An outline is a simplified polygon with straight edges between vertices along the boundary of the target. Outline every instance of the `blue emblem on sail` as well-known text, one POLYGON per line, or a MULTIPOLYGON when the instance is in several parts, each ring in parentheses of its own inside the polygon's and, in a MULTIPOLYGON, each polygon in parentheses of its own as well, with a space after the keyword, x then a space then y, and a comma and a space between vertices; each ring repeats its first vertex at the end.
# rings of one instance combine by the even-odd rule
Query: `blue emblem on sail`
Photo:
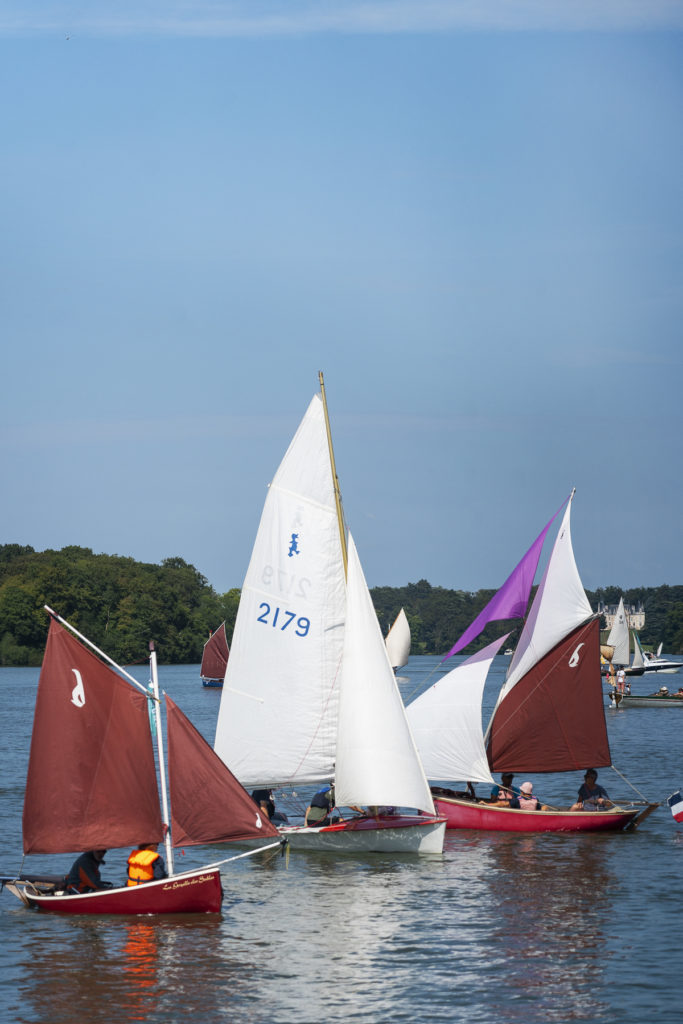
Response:
POLYGON ((297 533, 293 533, 291 536, 290 544, 288 553, 288 557, 291 557, 295 554, 299 555, 300 551, 298 547, 298 540, 299 536, 297 533))

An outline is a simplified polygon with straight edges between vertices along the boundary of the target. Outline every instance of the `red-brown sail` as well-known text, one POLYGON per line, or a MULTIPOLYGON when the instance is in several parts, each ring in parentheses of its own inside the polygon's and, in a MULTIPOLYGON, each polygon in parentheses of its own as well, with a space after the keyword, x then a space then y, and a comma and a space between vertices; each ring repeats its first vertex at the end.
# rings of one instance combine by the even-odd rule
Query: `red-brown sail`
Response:
POLYGON ((248 794, 207 742, 171 699, 166 694, 169 781, 171 810, 171 831, 174 846, 231 841, 259 838, 279 837, 278 831, 262 813, 248 794))
POLYGON ((161 840, 163 835, 146 696, 126 682, 52 619, 38 686, 23 815, 24 853, 58 853, 101 848, 108 849, 161 840))
POLYGON ((611 765, 611 760, 604 713, 599 652, 599 620, 595 618, 578 627, 558 644, 527 673, 506 695, 495 712, 489 736, 487 752, 492 771, 522 773, 559 772, 611 765))
POLYGON ((200 670, 200 675, 202 679, 224 680, 229 652, 224 622, 210 637, 204 646, 200 670))

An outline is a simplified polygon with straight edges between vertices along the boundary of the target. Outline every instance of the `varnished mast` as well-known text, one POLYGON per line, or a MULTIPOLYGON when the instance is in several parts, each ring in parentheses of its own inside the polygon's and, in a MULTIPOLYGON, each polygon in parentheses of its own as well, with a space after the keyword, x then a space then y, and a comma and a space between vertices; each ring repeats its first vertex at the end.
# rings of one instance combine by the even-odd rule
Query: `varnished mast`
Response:
POLYGON ((345 576, 347 575, 348 566, 347 541, 339 483, 337 475, 332 440, 323 375, 322 371, 319 371, 319 380, 325 420, 334 490, 342 553, 345 576))

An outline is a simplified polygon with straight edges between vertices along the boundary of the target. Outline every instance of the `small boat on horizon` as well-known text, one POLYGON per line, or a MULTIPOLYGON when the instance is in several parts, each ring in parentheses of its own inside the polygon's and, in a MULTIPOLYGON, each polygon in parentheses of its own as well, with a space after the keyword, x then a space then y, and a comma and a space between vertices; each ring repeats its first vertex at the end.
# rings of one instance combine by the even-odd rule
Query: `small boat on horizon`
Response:
POLYGON ((385 642, 390 663, 394 672, 408 664, 411 645, 411 634, 408 620, 403 608, 401 608, 386 637, 385 642))
POLYGON ((200 676, 204 687, 222 688, 229 655, 229 650, 224 621, 209 637, 204 645, 200 670, 200 676))

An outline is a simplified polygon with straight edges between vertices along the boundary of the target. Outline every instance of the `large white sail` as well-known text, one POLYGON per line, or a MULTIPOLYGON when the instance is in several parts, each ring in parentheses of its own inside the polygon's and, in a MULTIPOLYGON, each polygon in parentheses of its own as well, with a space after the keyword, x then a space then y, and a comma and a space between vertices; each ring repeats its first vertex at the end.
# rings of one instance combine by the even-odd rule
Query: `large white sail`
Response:
POLYGON ((623 597, 621 597, 616 615, 606 645, 614 647, 614 652, 611 660, 613 665, 618 666, 628 666, 630 658, 629 627, 624 605, 623 597))
POLYGON ((365 806, 390 805, 417 809, 434 813, 433 801, 408 723, 404 707, 353 540, 349 534, 346 624, 340 692, 335 791, 337 806, 361 805, 365 806))
POLYGON ((222 694, 215 743, 216 752, 246 787, 314 782, 333 775, 337 734, 338 681, 344 636, 345 587, 340 535, 322 399, 315 395, 270 486, 242 592, 222 694))
POLYGON ((583 588, 574 557, 571 539, 570 518, 572 500, 570 498, 543 578, 539 586, 508 671, 507 678, 499 696, 498 702, 558 643, 579 625, 590 618, 593 613, 583 588))
POLYGON ((402 607, 386 638, 386 647, 392 669, 397 669, 406 665, 409 658, 411 643, 411 637, 410 628, 407 617, 402 607))
POLYGON ((465 781, 493 783, 485 749, 482 728, 482 701, 485 683, 491 664, 500 647, 510 634, 505 634, 449 672, 407 706, 407 716, 426 775, 432 781, 465 781))

